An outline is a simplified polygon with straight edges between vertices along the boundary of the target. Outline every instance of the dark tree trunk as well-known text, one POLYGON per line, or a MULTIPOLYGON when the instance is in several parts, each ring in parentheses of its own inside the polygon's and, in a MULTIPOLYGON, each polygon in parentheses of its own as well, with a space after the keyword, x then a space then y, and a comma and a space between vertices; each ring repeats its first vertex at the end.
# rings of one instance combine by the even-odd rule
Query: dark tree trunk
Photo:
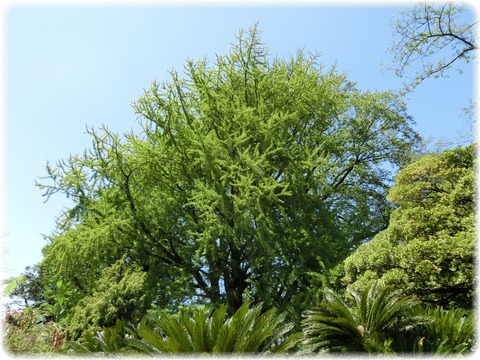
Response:
POLYGON ((247 280, 246 269, 242 268, 242 252, 233 243, 229 247, 230 253, 229 262, 225 269, 224 275, 227 300, 229 307, 232 312, 240 308, 243 303, 243 293, 248 285, 247 280))

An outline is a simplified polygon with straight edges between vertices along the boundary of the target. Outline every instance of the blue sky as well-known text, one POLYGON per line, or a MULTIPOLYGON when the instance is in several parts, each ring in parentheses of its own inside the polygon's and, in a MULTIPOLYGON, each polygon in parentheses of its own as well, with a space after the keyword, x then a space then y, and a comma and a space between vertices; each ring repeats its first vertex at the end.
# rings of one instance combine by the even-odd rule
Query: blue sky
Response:
MULTIPOLYGON (((25 267, 41 261, 41 248, 46 244, 41 234, 48 234, 54 229, 56 217, 69 202, 59 194, 45 203, 40 190, 34 186, 35 179, 46 174, 44 168, 47 161, 53 163, 72 154, 80 153, 92 143, 85 133, 85 126, 98 127, 105 123, 112 130, 122 133, 136 128, 136 116, 130 106, 154 80, 169 80, 168 70, 177 69, 180 73, 187 58, 199 59, 206 55, 212 62, 217 54, 227 53, 240 28, 248 28, 258 21, 263 41, 272 54, 287 57, 300 48, 321 54, 319 60, 327 69, 336 64, 337 71, 344 73, 363 90, 399 90, 402 81, 389 72, 382 71, 382 63, 389 64, 391 57, 387 50, 392 40, 391 21, 403 8, 371 4, 367 5, 307 6, 280 6, 276 5, 224 7, 219 6, 167 5, 152 6, 114 5, 95 6, 13 5, 2 13, 4 118, 3 165, 4 202, 3 206, 4 229, 0 229, 6 255, 4 266, 5 276, 18 276, 25 267)), ((449 78, 427 80, 407 99, 408 111, 417 123, 415 128, 423 137, 446 140, 455 138, 459 132, 469 130, 462 111, 473 97, 474 77, 473 65, 462 66, 463 74, 452 73, 449 78)), ((465 21, 473 21, 471 12, 465 21)))

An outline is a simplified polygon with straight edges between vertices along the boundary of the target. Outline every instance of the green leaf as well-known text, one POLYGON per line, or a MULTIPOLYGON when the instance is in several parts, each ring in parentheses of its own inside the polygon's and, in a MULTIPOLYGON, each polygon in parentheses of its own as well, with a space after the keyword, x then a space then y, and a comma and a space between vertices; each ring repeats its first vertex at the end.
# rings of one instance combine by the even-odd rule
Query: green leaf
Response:
POLYGON ((25 279, 26 280, 24 276, 19 276, 5 282, 7 285, 5 287, 3 291, 3 296, 8 296, 17 286, 18 285, 24 283, 25 279))

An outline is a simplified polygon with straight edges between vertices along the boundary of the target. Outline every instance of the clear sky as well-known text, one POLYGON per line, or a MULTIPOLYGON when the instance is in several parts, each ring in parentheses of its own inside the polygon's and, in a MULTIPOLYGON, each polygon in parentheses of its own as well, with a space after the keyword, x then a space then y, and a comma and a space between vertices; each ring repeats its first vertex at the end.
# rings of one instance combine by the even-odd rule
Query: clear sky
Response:
MULTIPOLYGON (((19 275, 25 267, 41 261, 41 249, 46 243, 41 234, 48 234, 54 229, 56 217, 69 202, 59 194, 45 204, 41 192, 33 183, 46 174, 44 165, 83 151, 92 142, 85 132, 85 126, 98 127, 105 123, 112 130, 122 133, 136 127, 136 118, 131 105, 154 80, 168 80, 171 68, 181 72, 187 58, 198 59, 206 56, 214 62, 216 54, 227 53, 240 28, 249 28, 258 20, 263 40, 272 54, 287 57, 300 48, 321 54, 319 61, 328 69, 335 64, 338 71, 344 73, 363 90, 399 90, 402 81, 389 72, 383 71, 382 63, 389 64, 392 57, 387 50, 392 40, 391 21, 403 8, 388 3, 326 6, 322 2, 298 5, 293 0, 288 7, 272 4, 221 7, 217 4, 204 6, 158 4, 154 6, 110 4, 99 6, 22 5, 14 3, 2 12, 2 23, 3 119, 2 155, 3 159, 3 219, 0 231, 5 253, 3 269, 7 277, 19 275)), ((447 140, 455 138, 459 132, 469 130, 462 112, 473 97, 474 65, 462 66, 463 74, 451 73, 449 78, 427 80, 407 99, 408 111, 417 123, 415 127, 422 137, 447 140)), ((466 21, 473 21, 472 11, 466 21)))

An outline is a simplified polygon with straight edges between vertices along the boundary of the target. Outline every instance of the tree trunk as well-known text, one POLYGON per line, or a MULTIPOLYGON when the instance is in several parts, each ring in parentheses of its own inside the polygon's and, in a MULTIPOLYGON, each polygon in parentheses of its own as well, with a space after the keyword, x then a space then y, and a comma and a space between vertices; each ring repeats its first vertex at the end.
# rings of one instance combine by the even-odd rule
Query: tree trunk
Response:
POLYGON ((233 244, 229 245, 230 255, 229 263, 226 267, 224 272, 225 286, 228 306, 232 312, 240 308, 243 303, 243 291, 248 287, 246 269, 242 269, 242 252, 233 244))

